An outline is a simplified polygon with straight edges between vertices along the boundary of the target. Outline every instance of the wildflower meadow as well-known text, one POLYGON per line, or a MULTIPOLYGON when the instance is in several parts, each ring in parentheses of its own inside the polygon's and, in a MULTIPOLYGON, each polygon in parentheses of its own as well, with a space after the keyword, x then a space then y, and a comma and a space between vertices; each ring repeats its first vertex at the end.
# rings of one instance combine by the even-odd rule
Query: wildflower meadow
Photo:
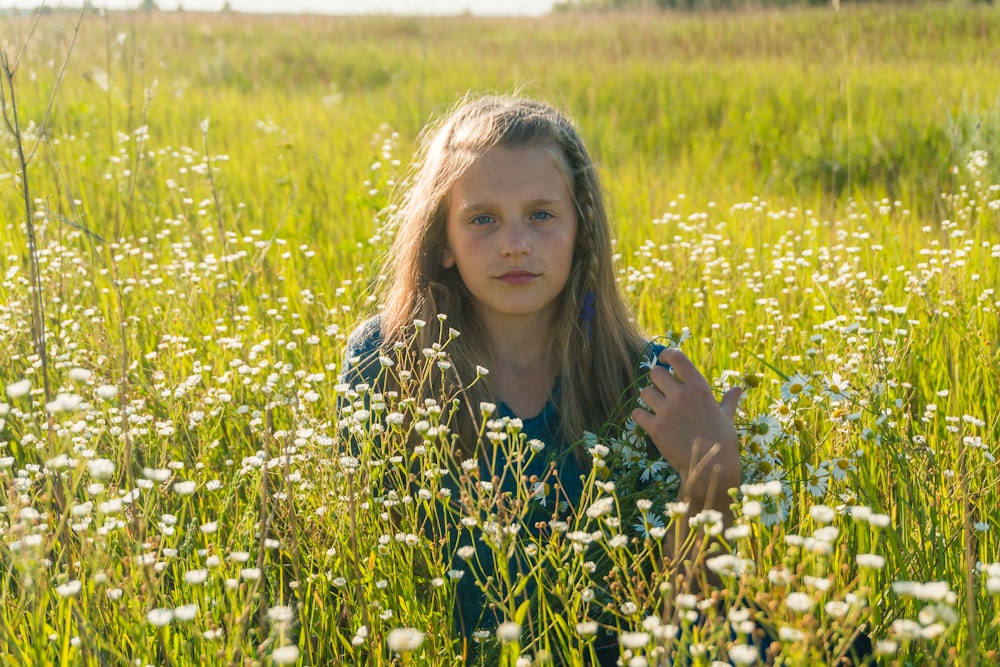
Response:
MULTIPOLYGON (((882 665, 986 665, 1000 662, 1000 15, 994 5, 856 6, 722 13, 560 13, 536 19, 251 16, 231 14, 58 11, 0 16, 0 500, 0 665, 460 665, 582 665, 598 642, 618 641, 622 665, 833 665, 864 632, 882 665), (599 164, 615 221, 619 280, 649 336, 685 351, 720 391, 737 384, 747 388, 738 415, 745 484, 731 491, 736 523, 725 529, 711 511, 691 517, 670 499, 677 475, 648 454, 633 423, 613 424, 583 440, 594 462, 578 507, 551 497, 553 478, 522 479, 517 468, 546 449, 482 404, 482 434, 507 452, 508 469, 488 471, 455 455, 449 421, 460 395, 420 396, 418 377, 397 375, 393 393, 341 382, 343 344, 355 325, 376 312, 379 269, 394 231, 384 223, 422 126, 469 90, 519 92, 547 99, 574 115, 599 164), (482 536, 494 558, 493 573, 477 582, 502 622, 464 643, 452 620, 457 586, 478 550, 432 537, 448 530, 482 536), (764 626, 777 638, 764 655, 749 644, 764 626), (694 581, 698 559, 716 581, 694 581), (669 535, 687 535, 666 554, 669 535), (705 532, 720 538, 701 553, 705 532)), ((424 352, 426 374, 445 368, 454 332, 424 352)), ((384 356, 382 373, 396 373, 396 359, 384 356)))

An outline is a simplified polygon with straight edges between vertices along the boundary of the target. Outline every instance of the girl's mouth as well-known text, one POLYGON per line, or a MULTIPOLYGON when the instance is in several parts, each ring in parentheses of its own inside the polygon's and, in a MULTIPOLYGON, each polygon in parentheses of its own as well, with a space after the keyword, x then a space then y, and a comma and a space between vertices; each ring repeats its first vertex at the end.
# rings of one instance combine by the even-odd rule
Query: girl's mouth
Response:
POLYGON ((515 270, 517 271, 510 271, 499 276, 499 280, 510 285, 520 285, 528 283, 537 277, 537 274, 526 271, 515 270))

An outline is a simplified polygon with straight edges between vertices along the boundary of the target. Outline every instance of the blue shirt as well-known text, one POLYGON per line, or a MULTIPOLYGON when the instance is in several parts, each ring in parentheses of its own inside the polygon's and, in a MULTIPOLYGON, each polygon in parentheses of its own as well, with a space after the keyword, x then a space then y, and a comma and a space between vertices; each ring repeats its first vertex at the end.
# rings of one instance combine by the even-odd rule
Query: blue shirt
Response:
MULTIPOLYGON (((575 509, 583 494, 584 484, 589 472, 581 462, 581 458, 560 431, 557 410, 559 383, 558 378, 552 395, 539 415, 521 420, 504 402, 499 402, 493 418, 520 419, 525 444, 535 439, 544 443, 544 450, 533 456, 523 470, 521 478, 530 480, 534 475, 540 480, 532 491, 536 503, 522 526, 532 532, 536 521, 548 521, 556 508, 561 518, 570 514, 565 506, 567 502, 575 509), (554 463, 554 475, 548 474, 554 463)), ((456 627, 468 638, 477 629, 494 627, 498 621, 486 608, 486 600, 475 581, 496 571, 492 550, 482 541, 480 532, 459 528, 448 536, 453 551, 468 544, 475 549, 475 558, 467 562, 455 556, 453 567, 465 571, 465 575, 457 582, 455 618, 456 627), (478 572, 470 571, 473 566, 478 572)), ((360 324, 348 338, 344 355, 345 361, 340 380, 353 386, 363 382, 378 391, 379 377, 383 369, 379 359, 384 353, 380 316, 375 316, 360 324)), ((495 468, 480 462, 480 480, 490 480, 494 470, 499 474, 509 462, 498 450, 495 468)), ((521 564, 514 559, 499 565, 511 568, 510 575, 516 581, 521 564)), ((518 482, 508 475, 503 490, 513 490, 518 482)), ((529 585, 523 592, 522 599, 530 598, 535 592, 529 585)), ((457 482, 453 479, 444 483, 457 493, 457 482)), ((662 346, 651 343, 651 349, 657 356, 662 346)))

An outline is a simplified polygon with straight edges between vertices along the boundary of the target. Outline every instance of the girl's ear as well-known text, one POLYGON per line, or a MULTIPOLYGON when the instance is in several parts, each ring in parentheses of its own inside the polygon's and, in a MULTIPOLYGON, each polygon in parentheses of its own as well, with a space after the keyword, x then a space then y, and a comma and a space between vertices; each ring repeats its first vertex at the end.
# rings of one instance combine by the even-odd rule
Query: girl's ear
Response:
POLYGON ((454 258, 446 243, 442 249, 441 264, 442 268, 447 269, 452 268, 455 264, 454 258))

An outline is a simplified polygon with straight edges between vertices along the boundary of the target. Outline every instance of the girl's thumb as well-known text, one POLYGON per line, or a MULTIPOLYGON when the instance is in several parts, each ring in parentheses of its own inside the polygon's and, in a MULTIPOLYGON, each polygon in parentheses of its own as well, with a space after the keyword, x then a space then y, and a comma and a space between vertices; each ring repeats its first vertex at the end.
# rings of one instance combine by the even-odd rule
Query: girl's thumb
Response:
POLYGON ((725 393, 720 403, 720 406, 727 419, 734 420, 740 399, 743 393, 743 387, 733 387, 725 393))

